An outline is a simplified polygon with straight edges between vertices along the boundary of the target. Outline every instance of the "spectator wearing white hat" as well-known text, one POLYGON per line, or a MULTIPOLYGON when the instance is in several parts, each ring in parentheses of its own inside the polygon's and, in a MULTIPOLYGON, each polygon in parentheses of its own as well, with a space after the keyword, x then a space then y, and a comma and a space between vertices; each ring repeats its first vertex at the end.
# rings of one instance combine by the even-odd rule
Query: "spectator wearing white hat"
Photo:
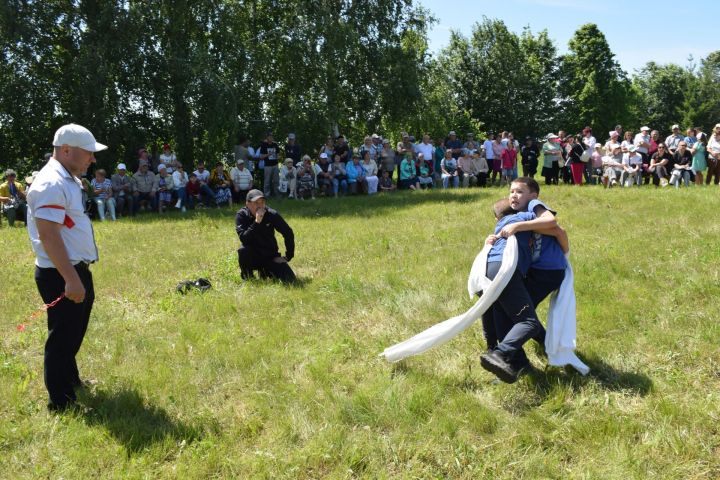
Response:
POLYGON ((131 178, 126 174, 127 168, 124 163, 119 163, 116 168, 117 172, 111 176, 112 189, 115 202, 116 215, 121 215, 126 204, 128 208, 128 214, 133 215, 133 202, 134 198, 132 194, 132 185, 131 178))
POLYGON ((642 126, 639 133, 636 134, 633 140, 633 144, 635 145, 637 153, 642 157, 643 163, 647 164, 649 161, 648 152, 649 154, 650 142, 651 138, 650 133, 650 128, 647 126, 642 126))
POLYGON ((676 123, 670 127, 672 132, 665 140, 665 144, 670 154, 674 154, 677 149, 679 144, 684 138, 680 132, 680 127, 676 123))
POLYGON ((166 166, 163 164, 159 164, 157 168, 159 173, 155 177, 153 188, 156 196, 156 205, 159 213, 163 213, 172 201, 172 194, 174 189, 174 185, 172 176, 168 174, 166 166))
POLYGON ((627 147, 627 152, 623 154, 622 165, 623 163, 623 171, 621 175, 620 182, 623 187, 629 187, 635 184, 640 185, 642 178, 642 156, 637 152, 637 148, 634 144, 627 147))
POLYGON ((316 166, 316 179, 318 192, 323 194, 327 197, 331 197, 333 193, 332 172, 331 165, 328 159, 327 153, 323 152, 319 155, 319 160, 316 166))
POLYGON ((562 162, 562 147, 560 143, 560 137, 550 132, 547 136, 542 148, 543 156, 543 167, 541 173, 545 180, 546 185, 558 184, 560 163, 562 162))
POLYGON ((87 328, 94 300, 94 285, 89 265, 98 260, 98 251, 90 220, 84 212, 80 178, 95 161, 94 153, 106 149, 105 145, 98 143, 90 131, 80 125, 70 124, 61 127, 56 131, 53 141, 54 153, 38 174, 27 193, 28 211, 28 231, 35 256, 35 280, 44 304, 57 303, 47 310, 48 336, 44 351, 44 379, 49 395, 48 410, 61 411, 73 406, 76 400, 75 389, 82 386, 75 358, 82 344, 87 328))

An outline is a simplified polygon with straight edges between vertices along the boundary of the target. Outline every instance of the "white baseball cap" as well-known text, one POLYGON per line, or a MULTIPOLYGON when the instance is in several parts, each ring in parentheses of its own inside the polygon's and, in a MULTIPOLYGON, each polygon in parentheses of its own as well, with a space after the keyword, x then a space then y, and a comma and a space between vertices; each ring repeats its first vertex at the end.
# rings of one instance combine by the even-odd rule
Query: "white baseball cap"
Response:
POLYGON ((105 145, 97 142, 95 138, 89 130, 77 124, 68 124, 59 128, 55 133, 53 141, 53 146, 58 147, 63 145, 67 145, 73 147, 77 147, 90 152, 97 152, 109 148, 105 145))
POLYGON ((119 165, 118 163, 117 170, 127 170, 126 165, 124 163, 120 163, 119 165))
POLYGON ((325 159, 327 159, 328 158, 327 153, 323 152, 322 152, 319 157, 325 159))
POLYGON ((642 131, 650 131, 650 128, 648 126, 644 126, 639 129, 642 131))
POLYGON ((157 169, 158 171, 163 170, 167 169, 166 168, 166 165, 161 163, 161 164, 158 165, 157 169))
POLYGON ((678 129, 680 128, 678 124, 675 124, 671 126, 671 130, 678 129))

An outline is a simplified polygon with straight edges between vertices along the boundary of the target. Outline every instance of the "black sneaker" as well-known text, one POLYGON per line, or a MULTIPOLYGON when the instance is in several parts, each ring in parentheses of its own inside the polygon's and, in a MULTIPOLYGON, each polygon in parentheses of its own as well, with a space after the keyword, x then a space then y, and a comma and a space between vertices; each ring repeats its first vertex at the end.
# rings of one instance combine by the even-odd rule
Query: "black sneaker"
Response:
POLYGON ((490 351, 481 355, 481 366, 488 371, 496 375, 503 382, 511 384, 517 381, 518 373, 507 361, 501 353, 497 351, 490 351))

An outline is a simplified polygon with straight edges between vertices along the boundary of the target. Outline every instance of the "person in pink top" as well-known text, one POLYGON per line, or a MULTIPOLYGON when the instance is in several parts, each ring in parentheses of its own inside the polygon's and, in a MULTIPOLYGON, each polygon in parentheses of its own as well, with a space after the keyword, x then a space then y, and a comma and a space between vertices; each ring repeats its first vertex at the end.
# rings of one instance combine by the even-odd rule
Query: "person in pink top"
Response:
POLYGON ((517 165, 517 150, 512 142, 508 142, 506 148, 502 151, 501 156, 502 162, 501 183, 505 184, 509 187, 514 178, 517 165))

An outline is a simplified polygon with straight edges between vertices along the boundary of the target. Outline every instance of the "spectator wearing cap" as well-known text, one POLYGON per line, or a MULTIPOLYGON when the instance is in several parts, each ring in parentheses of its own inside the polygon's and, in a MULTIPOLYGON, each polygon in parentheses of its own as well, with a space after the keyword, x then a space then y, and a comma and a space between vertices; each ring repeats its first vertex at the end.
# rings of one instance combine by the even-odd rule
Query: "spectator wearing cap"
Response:
POLYGON ((287 142, 285 145, 285 158, 290 158, 293 160, 293 164, 296 165, 302 161, 302 149, 297 141, 295 133, 289 133, 287 142))
POLYGON ((197 177, 200 198, 203 204, 209 206, 216 205, 215 198, 215 193, 209 185, 210 173, 205 167, 204 162, 200 161, 197 165, 197 169, 192 173, 197 177))
POLYGON ((134 214, 141 209, 151 208, 153 210, 157 209, 156 192, 154 189, 155 181, 155 174, 149 170, 149 164, 146 162, 141 162, 138 170, 133 176, 131 181, 133 194, 134 197, 133 202, 134 214))
POLYGON ((445 142, 445 147, 451 151, 452 159, 453 157, 456 161, 462 153, 463 147, 463 142, 457 138, 457 135, 455 131, 450 131, 447 139, 445 142))
POLYGON ((238 158, 236 162, 236 166, 231 169, 230 174, 233 186, 233 191, 232 193, 234 201, 241 205, 248 192, 252 189, 253 181, 253 177, 250 171, 246 167, 246 159, 238 158))
POLYGON ((259 150, 259 157, 263 164, 261 168, 263 168, 263 185, 264 195, 268 197, 279 194, 279 159, 280 151, 279 146, 274 140, 272 132, 268 132, 265 139, 261 144, 259 150))
POLYGON ((609 137, 604 146, 604 151, 610 155, 614 144, 620 144, 621 140, 619 134, 616 130, 609 131, 609 137))
POLYGON ((172 177, 174 196, 177 200, 175 207, 180 209, 184 213, 187 209, 188 200, 187 195, 187 185, 189 182, 188 174, 184 170, 182 163, 178 163, 176 170, 172 173, 172 177))
POLYGON ((292 158, 286 158, 284 161, 279 173, 279 190, 280 194, 287 195, 288 198, 295 198, 296 194, 296 183, 297 171, 292 158))
POLYGON ((7 218, 9 226, 14 226, 14 221, 19 220, 25 223, 27 214, 26 195, 25 190, 22 184, 16 181, 17 173, 11 169, 7 169, 4 174, 5 182, 0 185, 0 202, 2 205, 2 210, 7 218))
POLYGON ((105 221, 105 213, 107 209, 113 222, 116 220, 115 204, 113 193, 111 180, 107 178, 106 171, 103 169, 99 169, 95 171, 95 176, 91 181, 91 186, 93 194, 93 198, 96 206, 99 218, 101 221, 105 221))
POLYGON ((630 187, 634 184, 640 185, 642 180, 642 156, 637 152, 637 148, 634 144, 627 147, 627 152, 623 154, 623 171, 621 175, 620 182, 623 187, 630 187))
POLYGON ((226 202, 232 209, 233 204, 231 191, 232 189, 232 182, 229 173, 226 171, 222 162, 218 161, 210 174, 210 178, 208 183, 215 195, 215 202, 218 207, 226 202))
POLYGON ((173 153, 169 144, 165 143, 162 148, 163 148, 163 153, 159 157, 159 161, 166 166, 167 173, 172 174, 177 167, 179 163, 177 159, 177 156, 173 153))
POLYGON ((634 136, 633 143, 636 148, 637 153, 642 157, 644 165, 649 162, 649 153, 651 137, 650 134, 650 128, 647 126, 642 126, 639 133, 634 136))
POLYGON ((680 133, 680 129, 679 125, 675 124, 670 127, 672 132, 665 140, 665 144, 670 154, 674 154, 677 149, 679 144, 684 138, 682 134, 680 133))
POLYGON ((158 164, 158 173, 155 177, 155 180, 153 188, 156 196, 156 205, 159 213, 163 213, 172 202, 172 194, 174 190, 173 177, 168 174, 166 166, 163 164, 158 164))
POLYGON ((352 155, 352 161, 346 165, 347 180, 351 195, 352 194, 359 194, 367 192, 367 183, 365 175, 365 171, 361 165, 359 153, 355 151, 352 155))
POLYGON ((680 180, 684 181, 685 187, 689 186, 692 167, 692 155, 685 140, 683 140, 678 143, 678 147, 676 151, 673 155, 673 165, 669 182, 670 184, 675 186, 676 190, 680 185, 680 180))
POLYGON ((119 163, 116 168, 116 173, 111 176, 112 189, 115 202, 116 215, 122 215, 125 207, 127 204, 127 210, 129 215, 133 215, 134 197, 132 193, 132 183, 131 179, 127 174, 127 166, 123 163, 119 163))
POLYGON ((714 128, 713 134, 709 136, 707 147, 708 156, 707 161, 708 166, 706 179, 705 180, 706 185, 709 185, 714 176, 714 184, 717 185, 720 183, 720 123, 717 123, 714 128))
POLYGON ((316 179, 318 191, 327 197, 331 197, 333 190, 331 165, 328 159, 327 153, 323 152, 319 155, 319 160, 316 166, 316 179))
POLYGON ((541 173, 545 180, 546 185, 558 184, 560 163, 562 162, 562 148, 560 144, 560 138, 552 132, 546 136, 546 140, 542 147, 544 163, 541 173))
POLYGON ((605 187, 609 187, 611 188, 617 185, 620 178, 624 170, 622 149, 619 143, 609 144, 608 156, 603 157, 603 183, 605 187))
POLYGON ((258 271, 261 278, 274 278, 286 283, 294 282, 296 278, 294 273, 288 264, 294 256, 295 246, 293 230, 276 210, 267 207, 265 197, 260 190, 254 189, 247 194, 245 206, 237 212, 235 223, 238 236, 242 244, 238 251, 238 259, 242 279, 248 280, 254 277, 254 272, 258 271), (279 232, 284 238, 286 252, 284 257, 280 255, 277 241, 275 235, 275 231, 279 232))
POLYGON ((94 153, 106 149, 105 145, 98 143, 90 131, 80 125, 69 124, 61 127, 56 131, 53 141, 54 150, 52 158, 43 166, 27 193, 28 211, 28 231, 35 256, 35 280, 44 304, 57 301, 54 307, 47 309, 48 336, 44 350, 44 379, 49 395, 48 410, 61 412, 76 403, 75 389, 83 386, 76 359, 86 333, 95 297, 90 265, 99 259, 90 219, 85 215, 81 189, 78 180, 95 161, 94 153))

